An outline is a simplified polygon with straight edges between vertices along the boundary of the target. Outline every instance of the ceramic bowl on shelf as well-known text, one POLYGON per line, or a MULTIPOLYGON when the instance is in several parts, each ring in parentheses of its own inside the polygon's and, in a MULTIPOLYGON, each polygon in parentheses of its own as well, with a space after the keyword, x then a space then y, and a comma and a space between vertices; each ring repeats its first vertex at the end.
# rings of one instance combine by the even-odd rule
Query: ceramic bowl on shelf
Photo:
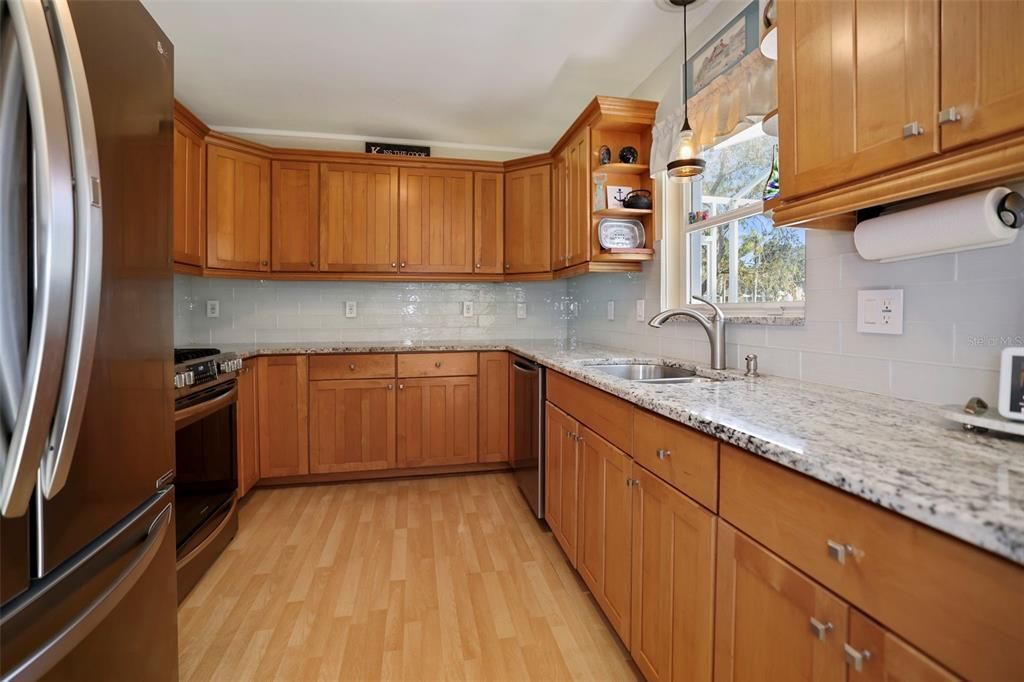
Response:
POLYGON ((645 232, 643 224, 639 220, 633 219, 605 218, 598 223, 599 243, 603 249, 618 248, 643 248, 645 244, 645 232))
POLYGON ((600 165, 608 165, 611 161, 611 152, 610 148, 606 145, 602 145, 599 150, 599 161, 600 165))
POLYGON ((637 149, 632 146, 625 146, 619 150, 619 159, 622 163, 633 164, 637 163, 639 157, 637 149))

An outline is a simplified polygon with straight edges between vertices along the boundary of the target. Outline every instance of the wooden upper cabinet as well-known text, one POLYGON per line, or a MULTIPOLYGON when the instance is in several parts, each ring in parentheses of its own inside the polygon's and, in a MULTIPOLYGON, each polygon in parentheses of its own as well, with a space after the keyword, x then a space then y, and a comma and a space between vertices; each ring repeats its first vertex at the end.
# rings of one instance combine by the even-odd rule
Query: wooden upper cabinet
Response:
POLYGON ((544 511, 545 519, 573 566, 577 566, 577 545, 578 455, 577 441, 579 436, 579 423, 561 410, 550 403, 546 403, 545 438, 545 498, 544 511))
POLYGON ((463 464, 477 462, 478 445, 477 376, 464 377, 442 377, 399 379, 397 403, 398 444, 397 461, 399 467, 414 467, 463 464))
POLYGON ((505 273, 530 273, 549 272, 551 267, 551 164, 538 166, 505 173, 505 273))
POLYGON ((309 396, 307 356, 298 356, 265 356, 258 359, 258 375, 259 408, 258 412, 259 434, 260 475, 264 478, 309 474, 308 441, 308 402, 309 396))
POLYGON ((399 242, 400 268, 403 273, 473 273, 473 214, 473 172, 414 169, 402 168, 400 172, 399 242))
POLYGON ((326 272, 398 272, 399 173, 397 167, 363 164, 344 164, 326 163, 320 165, 320 270, 326 272))
POLYGON ((502 462, 509 460, 510 404, 510 359, 507 351, 479 352, 479 462, 502 462))
POLYGON ((173 174, 173 220, 174 262, 199 267, 203 266, 204 245, 203 234, 203 200, 205 162, 204 155, 204 144, 201 136, 190 127, 181 123, 176 116, 174 125, 173 174))
POLYGON ((565 239, 566 253, 565 266, 572 266, 587 262, 590 258, 591 227, 592 221, 591 206, 590 127, 584 127, 569 143, 566 149, 566 235, 565 239))
POLYGON ((394 379, 372 379, 368 380, 310 381, 310 473, 327 473, 387 469, 394 467, 396 454, 396 395, 394 379))
POLYGON ((258 359, 249 359, 244 362, 243 368, 239 373, 237 381, 238 399, 237 405, 236 430, 237 465, 238 473, 238 498, 244 496, 259 479, 259 431, 258 410, 259 400, 257 371, 258 359))
POLYGON ((273 271, 300 272, 314 272, 318 270, 319 234, 319 167, 317 163, 307 162, 273 161, 272 166, 271 203, 272 267, 273 271))
POLYGON ((207 266, 213 268, 255 271, 268 271, 270 267, 270 199, 271 165, 267 158, 208 143, 207 148, 207 266))
POLYGON ((847 664, 851 672, 849 679, 868 682, 881 682, 907 680, 918 682, 953 682, 959 679, 898 637, 856 610, 850 610, 849 640, 844 646, 847 664))
POLYGON ((834 0, 827 2, 804 2, 800 0, 778 0, 779 74, 780 165, 783 196, 789 198, 843 184, 938 154, 939 147, 936 117, 939 106, 939 0, 834 0))
POLYGON ((503 272, 504 252, 503 246, 504 238, 504 178, 501 172, 475 172, 473 197, 474 207, 474 273, 499 274, 503 272))
MULTIPOLYGON (((633 462, 631 475, 636 482, 632 497, 632 630, 630 648, 633 658, 648 680, 665 681, 710 682, 712 675, 715 565, 715 517, 690 499, 633 462)), ((766 669, 752 679, 767 679, 766 669)))
POLYGON ((585 427, 581 427, 579 445, 579 488, 577 569, 623 643, 628 647, 630 640, 631 567, 632 497, 631 460, 627 455, 585 427))
POLYGON ((950 0, 941 2, 941 108, 943 112, 954 106, 961 118, 941 125, 941 139, 944 150, 994 137, 1024 128, 1024 58, 1021 53, 1021 28, 1024 24, 1024 0, 950 0))
POLYGON ((568 260, 568 191, 567 182, 568 150, 564 147, 552 163, 552 228, 551 251, 551 269, 555 270, 565 267, 568 260))
POLYGON ((794 682, 847 682, 847 673, 843 646, 847 639, 848 605, 780 559, 724 522, 719 521, 717 575, 715 650, 715 682, 763 679, 767 677, 794 682))

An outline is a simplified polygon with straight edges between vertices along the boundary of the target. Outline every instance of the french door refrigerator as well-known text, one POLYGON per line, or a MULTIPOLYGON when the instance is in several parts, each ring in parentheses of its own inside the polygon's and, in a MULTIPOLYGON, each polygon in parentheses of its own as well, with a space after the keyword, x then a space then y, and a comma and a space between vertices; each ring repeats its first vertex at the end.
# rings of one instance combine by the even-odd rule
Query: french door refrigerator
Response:
POLYGON ((0 456, 0 676, 4 679, 74 679, 173 680, 177 675, 175 556, 172 506, 174 465, 171 247, 173 112, 173 56, 170 42, 137 0, 0 0, 0 456))

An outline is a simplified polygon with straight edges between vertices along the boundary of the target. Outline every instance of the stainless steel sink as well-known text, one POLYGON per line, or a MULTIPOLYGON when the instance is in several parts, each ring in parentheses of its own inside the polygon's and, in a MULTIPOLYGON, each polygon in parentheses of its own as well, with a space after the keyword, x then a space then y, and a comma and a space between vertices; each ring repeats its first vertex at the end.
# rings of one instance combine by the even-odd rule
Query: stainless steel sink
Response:
POLYGON ((697 375, 695 371, 687 368, 649 363, 636 363, 634 364, 619 364, 593 365, 589 368, 620 378, 645 383, 701 383, 715 381, 710 378, 697 375))

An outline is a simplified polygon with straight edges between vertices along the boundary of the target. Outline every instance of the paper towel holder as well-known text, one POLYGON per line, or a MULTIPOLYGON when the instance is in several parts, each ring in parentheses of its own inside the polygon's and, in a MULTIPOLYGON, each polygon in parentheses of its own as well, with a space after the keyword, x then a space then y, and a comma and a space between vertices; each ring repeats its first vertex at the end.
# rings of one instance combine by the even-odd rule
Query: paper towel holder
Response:
POLYGON ((1011 191, 1004 196, 1000 200, 997 207, 997 213, 1001 222, 1008 227, 1015 229, 1019 229, 1024 227, 1024 196, 1020 193, 1015 191, 1011 191))

